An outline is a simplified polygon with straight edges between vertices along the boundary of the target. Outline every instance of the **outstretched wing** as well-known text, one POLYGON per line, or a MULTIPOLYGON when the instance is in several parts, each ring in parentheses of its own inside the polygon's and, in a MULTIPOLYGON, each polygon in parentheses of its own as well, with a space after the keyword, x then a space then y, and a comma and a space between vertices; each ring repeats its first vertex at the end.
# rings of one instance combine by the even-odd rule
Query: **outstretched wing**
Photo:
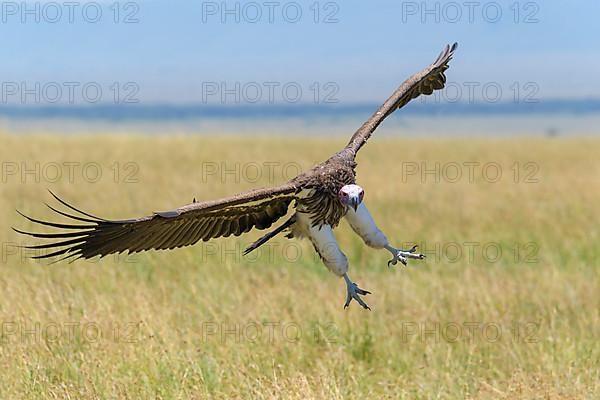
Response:
POLYGON ((435 61, 431 65, 407 79, 377 111, 355 132, 346 148, 352 151, 354 156, 363 145, 364 145, 371 135, 384 119, 398 109, 407 104, 410 100, 414 99, 423 94, 428 95, 432 94, 434 90, 438 90, 443 88, 446 81, 444 71, 449 68, 448 62, 450 61, 458 44, 454 43, 451 47, 447 45, 435 61))
POLYGON ((99 218, 75 208, 51 193, 59 203, 78 214, 74 215, 47 205, 55 212, 70 219, 69 223, 56 223, 31 218, 19 213, 32 222, 63 230, 55 233, 31 233, 12 228, 19 233, 42 239, 52 239, 50 243, 29 246, 25 248, 39 250, 44 253, 33 257, 37 259, 63 256, 60 260, 67 259, 89 258, 127 251, 133 253, 153 249, 159 250, 176 248, 191 245, 201 240, 207 241, 212 238, 225 237, 232 235, 238 236, 253 229, 266 229, 287 213, 288 207, 295 198, 296 189, 293 185, 287 184, 276 188, 255 190, 218 200, 193 203, 171 211, 157 212, 150 216, 136 219, 122 220, 108 220, 99 218), (72 221, 84 222, 73 225, 72 221))

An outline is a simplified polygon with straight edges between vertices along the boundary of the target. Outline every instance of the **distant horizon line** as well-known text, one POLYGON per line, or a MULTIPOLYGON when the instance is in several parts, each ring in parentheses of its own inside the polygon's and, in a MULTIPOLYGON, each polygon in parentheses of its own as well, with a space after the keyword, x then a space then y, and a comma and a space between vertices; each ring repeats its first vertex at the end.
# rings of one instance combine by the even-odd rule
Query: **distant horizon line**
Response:
MULTIPOLYGON (((254 118, 280 119, 291 118, 331 118, 353 116, 361 117, 371 115, 381 104, 373 102, 337 103, 254 103, 218 104, 196 103, 179 104, 155 102, 157 103, 134 103, 58 104, 30 105, 0 104, 0 117, 7 117, 13 119, 48 119, 63 118, 89 120, 174 120, 204 118, 229 118, 233 119, 254 118)), ((476 116, 509 114, 516 115, 541 114, 593 114, 600 113, 600 98, 584 99, 554 99, 514 102, 461 102, 437 101, 433 98, 425 98, 424 101, 415 100, 404 108, 402 115, 476 116)))

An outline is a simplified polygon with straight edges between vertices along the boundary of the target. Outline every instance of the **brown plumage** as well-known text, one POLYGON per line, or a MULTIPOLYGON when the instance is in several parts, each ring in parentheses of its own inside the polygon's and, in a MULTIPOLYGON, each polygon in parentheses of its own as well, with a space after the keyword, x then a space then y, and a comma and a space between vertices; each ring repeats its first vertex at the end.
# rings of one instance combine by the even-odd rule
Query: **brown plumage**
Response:
POLYGON ((355 155, 362 146, 364 145, 371 135, 384 119, 396 110, 404 106, 411 100, 416 98, 421 95, 430 95, 436 90, 444 88, 446 78, 444 73, 449 67, 449 63, 458 45, 459 44, 455 43, 451 46, 447 45, 437 58, 431 65, 407 79, 384 103, 354 134, 345 149, 355 155))
MULTIPOLYGON (((254 190, 218 200, 194 202, 171 211, 159 212, 143 218, 123 220, 106 220, 79 210, 52 194, 70 212, 64 212, 49 206, 53 211, 78 223, 56 223, 34 219, 21 214, 32 222, 42 225, 63 230, 57 233, 32 233, 14 229, 19 233, 42 239, 52 239, 50 243, 26 247, 49 252, 32 258, 46 258, 58 256, 65 259, 89 258, 128 251, 132 253, 153 249, 160 250, 177 248, 220 237, 238 236, 253 229, 266 229, 287 214, 291 203, 298 212, 310 214, 313 225, 328 225, 335 227, 346 212, 337 195, 342 186, 355 183, 356 154, 383 120, 397 109, 422 94, 428 95, 443 88, 446 79, 444 73, 457 45, 445 48, 433 64, 406 80, 380 108, 354 134, 346 147, 324 162, 319 164, 280 187, 254 190)), ((281 226, 248 248, 251 251, 282 230, 281 226)), ((286 229, 295 222, 293 215, 284 225, 286 229)))

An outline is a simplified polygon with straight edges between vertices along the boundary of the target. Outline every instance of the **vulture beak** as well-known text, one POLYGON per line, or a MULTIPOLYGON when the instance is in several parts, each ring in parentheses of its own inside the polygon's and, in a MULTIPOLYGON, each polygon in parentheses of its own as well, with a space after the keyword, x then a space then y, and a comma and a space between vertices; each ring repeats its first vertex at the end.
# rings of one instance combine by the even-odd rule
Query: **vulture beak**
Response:
POLYGON ((356 212, 360 202, 360 199, 357 197, 354 197, 350 198, 350 205, 354 210, 356 212))

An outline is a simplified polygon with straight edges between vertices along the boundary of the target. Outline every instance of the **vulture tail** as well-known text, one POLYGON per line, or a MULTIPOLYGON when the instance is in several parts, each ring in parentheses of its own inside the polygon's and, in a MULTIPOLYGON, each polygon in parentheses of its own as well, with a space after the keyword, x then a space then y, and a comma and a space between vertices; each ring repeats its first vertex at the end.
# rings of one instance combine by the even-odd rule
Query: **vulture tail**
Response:
POLYGON ((244 250, 243 255, 246 255, 262 245, 275 236, 280 233, 284 230, 292 225, 296 222, 295 215, 291 216, 286 222, 272 231, 263 236, 249 246, 244 250))

